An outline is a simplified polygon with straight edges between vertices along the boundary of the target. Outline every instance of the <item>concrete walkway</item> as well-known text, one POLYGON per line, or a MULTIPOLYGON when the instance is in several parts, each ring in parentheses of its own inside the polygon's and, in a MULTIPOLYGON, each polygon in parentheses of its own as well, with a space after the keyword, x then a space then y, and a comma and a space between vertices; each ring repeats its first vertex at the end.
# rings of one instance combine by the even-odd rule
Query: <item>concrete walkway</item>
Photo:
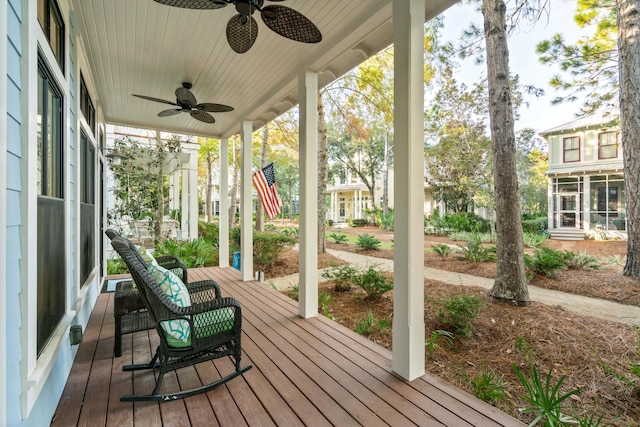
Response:
MULTIPOLYGON (((640 307, 621 304, 610 301, 541 288, 529 285, 529 291, 531 300, 549 305, 559 306, 570 312, 631 325, 640 325, 640 307)), ((454 285, 479 287, 490 290, 495 280, 471 275, 424 267, 424 277, 430 279, 454 285)), ((328 249, 328 253, 349 263, 364 268, 376 264, 382 270, 393 271, 393 260, 373 257, 359 254, 328 249)), ((299 283, 299 274, 294 274, 267 280, 270 285, 274 286, 279 290, 289 289, 299 283)), ((320 282, 322 280, 322 268, 318 273, 320 282)))

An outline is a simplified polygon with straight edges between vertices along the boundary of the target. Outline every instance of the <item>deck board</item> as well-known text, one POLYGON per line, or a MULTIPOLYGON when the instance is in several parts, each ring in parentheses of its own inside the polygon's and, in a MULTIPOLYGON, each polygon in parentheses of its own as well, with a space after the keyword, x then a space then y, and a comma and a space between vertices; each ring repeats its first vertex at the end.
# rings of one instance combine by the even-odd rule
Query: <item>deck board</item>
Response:
MULTIPOLYGON (((118 400, 121 395, 131 393, 149 393, 155 385, 154 371, 122 372, 122 365, 148 362, 159 342, 155 329, 122 336, 122 357, 113 358, 114 329, 112 293, 99 295, 51 426, 221 426, 388 425, 503 426, 524 425, 506 414, 436 377, 428 374, 410 383, 391 373, 391 352, 322 316, 304 320, 297 315, 298 304, 262 282, 242 282, 239 272, 231 268, 213 268, 189 269, 190 281, 212 278, 220 284, 223 294, 235 297, 241 303, 243 318, 243 365, 254 365, 245 374, 212 391, 173 402, 160 403, 150 402, 125 403, 118 400)), ((228 357, 166 374, 162 390, 197 387, 215 380, 235 370, 228 357)))

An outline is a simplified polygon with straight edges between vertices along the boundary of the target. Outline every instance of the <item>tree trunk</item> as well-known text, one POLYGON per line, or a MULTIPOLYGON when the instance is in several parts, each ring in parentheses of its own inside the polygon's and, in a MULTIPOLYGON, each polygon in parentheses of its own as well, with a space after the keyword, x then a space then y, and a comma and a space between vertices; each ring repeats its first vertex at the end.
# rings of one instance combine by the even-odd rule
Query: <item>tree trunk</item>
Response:
POLYGON ((205 199, 205 214, 206 222, 211 222, 212 216, 212 193, 213 189, 212 174, 212 163, 211 152, 206 152, 206 163, 207 169, 205 199))
POLYGON ((154 240, 157 241, 162 240, 162 226, 164 214, 164 205, 163 182, 163 168, 161 163, 158 167, 157 180, 156 186, 157 188, 157 199, 158 205, 156 211, 156 217, 154 223, 154 240))
POLYGON ((388 196, 389 164, 389 149, 390 151, 389 142, 389 133, 387 130, 385 137, 384 151, 383 170, 383 188, 382 203, 383 215, 385 219, 388 212, 388 196))
POLYGON ((240 147, 235 138, 232 140, 233 162, 233 176, 231 192, 230 197, 230 204, 229 209, 230 213, 229 218, 229 228, 233 228, 235 223, 235 219, 237 208, 237 203, 236 198, 238 189, 239 181, 239 165, 240 147))
POLYGON ((509 74, 509 56, 507 43, 505 15, 506 5, 502 0, 483 0, 483 10, 487 60, 490 120, 494 173, 497 231, 497 264, 496 279, 490 293, 493 298, 518 305, 526 305, 530 303, 525 273, 523 238, 517 177, 515 136, 509 74))
MULTIPOLYGON (((268 138, 268 123, 263 126, 262 141, 261 153, 260 168, 263 169, 266 165, 266 157, 268 138)), ((255 229, 259 231, 264 231, 264 208, 261 202, 258 202, 257 204, 255 229)))
POLYGON ((317 203, 318 213, 318 240, 317 245, 318 253, 326 253, 326 240, 325 236, 326 222, 326 192, 328 177, 328 167, 327 144, 326 130, 324 108, 322 100, 322 93, 318 93, 318 98, 318 185, 318 189, 317 193, 318 197, 317 203))
POLYGON ((618 14, 618 44, 620 64, 619 69, 620 97, 621 142, 623 150, 627 222, 627 259, 623 271, 623 275, 640 279, 640 129, 640 0, 617 0, 618 14))

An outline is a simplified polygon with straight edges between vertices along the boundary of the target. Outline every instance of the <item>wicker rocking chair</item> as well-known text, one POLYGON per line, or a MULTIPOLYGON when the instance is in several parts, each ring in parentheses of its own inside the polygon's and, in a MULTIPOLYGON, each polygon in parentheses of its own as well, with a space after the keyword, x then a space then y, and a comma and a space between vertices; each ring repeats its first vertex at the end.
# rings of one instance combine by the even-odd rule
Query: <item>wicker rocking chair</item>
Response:
POLYGON ((159 368, 159 373, 153 393, 146 395, 126 395, 121 397, 120 401, 163 401, 179 399, 211 390, 246 372, 252 365, 241 367, 241 326, 242 318, 240 305, 234 298, 228 297, 222 298, 219 286, 214 280, 208 280, 190 283, 187 288, 190 301, 190 306, 181 306, 161 289, 162 284, 155 279, 156 275, 131 247, 130 241, 120 236, 113 236, 111 243, 128 267, 140 293, 141 298, 150 314, 160 339, 160 344, 151 361, 147 364, 124 366, 125 371, 159 368), (234 361, 235 370, 226 376, 212 383, 188 390, 160 394, 161 384, 165 373, 228 355, 234 361), (171 334, 178 328, 182 328, 182 339, 171 334))

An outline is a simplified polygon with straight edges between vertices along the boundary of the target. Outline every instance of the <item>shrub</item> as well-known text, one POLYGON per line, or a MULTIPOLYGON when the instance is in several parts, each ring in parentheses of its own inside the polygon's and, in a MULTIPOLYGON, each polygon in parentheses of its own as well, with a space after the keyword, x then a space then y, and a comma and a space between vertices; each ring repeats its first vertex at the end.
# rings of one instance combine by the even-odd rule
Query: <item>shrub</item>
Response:
POLYGON ((600 270, 601 266, 597 258, 589 255, 584 251, 576 254, 575 252, 566 249, 563 253, 563 261, 567 268, 573 270, 600 270))
POLYGON ((283 230, 282 228, 282 233, 290 237, 295 237, 299 236, 299 228, 284 228, 283 230))
POLYGON ((341 244, 345 244, 347 241, 347 236, 344 234, 332 233, 328 236, 336 243, 341 244))
POLYGON ((218 241, 219 236, 219 226, 217 222, 216 223, 212 222, 210 223, 202 221, 198 221, 198 236, 202 238, 210 239, 218 241))
POLYGON ((505 383, 502 377, 498 377, 496 373, 492 371, 483 370, 469 381, 473 387, 475 396, 486 402, 496 402, 505 398, 505 383))
POLYGON ((349 225, 353 227, 363 227, 369 224, 367 219, 351 219, 349 220, 348 221, 349 225))
POLYGON ((394 212, 392 208, 388 208, 386 216, 383 210, 379 210, 379 218, 378 220, 379 224, 379 228, 388 231, 394 231, 394 212))
POLYGON ((111 259, 107 260, 107 275, 122 274, 130 273, 124 261, 120 258, 115 259, 111 259))
POLYGON ((299 285, 297 284, 293 286, 287 293, 288 296, 293 299, 298 300, 299 294, 299 285))
POLYGON ((173 255, 179 258, 182 263, 188 268, 211 266, 215 266, 219 264, 218 253, 218 248, 213 244, 209 238, 202 237, 197 239, 186 241, 166 240, 156 243, 154 251, 154 256, 159 257, 165 255, 173 255))
POLYGON ((525 233, 539 234, 544 231, 548 228, 548 219, 545 214, 544 216, 534 217, 523 217, 522 222, 522 228, 525 233))
POLYGON ((460 212, 444 215, 443 222, 444 227, 457 231, 474 232, 489 232, 489 222, 477 215, 471 212, 460 212))
POLYGON ((378 332, 383 333, 388 330, 392 327, 391 322, 386 319, 376 320, 373 315, 372 311, 368 308, 366 317, 359 320, 355 328, 355 332, 361 335, 369 335, 373 333, 378 332))
POLYGON ((451 332, 444 330, 433 330, 428 340, 426 340, 425 345, 429 358, 432 358, 436 350, 440 348, 438 342, 442 338, 446 340, 451 345, 453 340, 454 336, 451 332))
POLYGON ((287 248, 291 247, 296 243, 296 239, 280 233, 275 233, 254 231, 253 242, 253 249, 254 261, 259 270, 266 269, 274 265, 279 255, 287 248))
POLYGON ((459 231, 457 232, 451 232, 447 233, 447 237, 454 241, 464 241, 464 242, 477 240, 483 243, 496 243, 496 238, 489 233, 485 233, 467 232, 459 231))
POLYGON ((448 298, 443 302, 443 306, 438 309, 438 318, 441 324, 445 326, 451 332, 456 336, 466 338, 472 335, 474 328, 473 322, 477 316, 481 302, 476 296, 460 296, 448 298))
POLYGON ((563 395, 560 394, 560 388, 566 376, 562 376, 555 385, 551 385, 551 376, 552 370, 549 371, 543 384, 539 374, 535 365, 532 365, 529 379, 525 378, 522 372, 514 365, 512 365, 514 372, 524 387, 527 393, 523 399, 531 405, 531 407, 519 410, 524 413, 532 413, 536 415, 534 420, 530 423, 531 427, 544 419, 546 426, 559 426, 572 421, 572 418, 563 413, 563 402, 571 396, 580 392, 580 389, 574 389, 563 395))
POLYGON ((442 244, 438 245, 431 245, 432 250, 442 258, 444 259, 446 257, 452 252, 452 250, 450 246, 445 244, 442 244))
POLYGON ((329 304, 331 303, 332 299, 331 295, 325 291, 321 291, 318 296, 318 302, 321 309, 325 317, 326 317, 333 320, 334 318, 329 309, 329 304))
POLYGON ((394 288, 393 280, 384 275, 379 269, 377 265, 371 265, 364 273, 358 274, 353 278, 353 284, 363 289, 366 293, 368 299, 375 299, 394 288))
POLYGON ((378 250, 381 244, 380 240, 379 240, 372 235, 368 234, 365 234, 358 236, 355 245, 357 249, 366 250, 378 250))
POLYGON ((334 283, 334 290, 338 292, 350 291, 354 277, 358 274, 358 270, 354 267, 348 264, 343 265, 333 265, 325 270, 322 274, 322 277, 326 278, 334 283))
POLYGON ((540 247, 535 250, 533 258, 526 253, 524 259, 526 268, 530 270, 530 272, 548 277, 554 277, 555 271, 565 266, 564 265, 564 256, 562 252, 546 247, 540 247))
POLYGON ((483 247, 481 242, 477 240, 467 242, 467 247, 461 249, 464 258, 475 263, 479 262, 496 261, 495 247, 487 248, 483 247))
POLYGON ((544 234, 528 232, 523 233, 523 242, 525 247, 535 248, 538 247, 547 240, 548 240, 548 236, 544 234))

